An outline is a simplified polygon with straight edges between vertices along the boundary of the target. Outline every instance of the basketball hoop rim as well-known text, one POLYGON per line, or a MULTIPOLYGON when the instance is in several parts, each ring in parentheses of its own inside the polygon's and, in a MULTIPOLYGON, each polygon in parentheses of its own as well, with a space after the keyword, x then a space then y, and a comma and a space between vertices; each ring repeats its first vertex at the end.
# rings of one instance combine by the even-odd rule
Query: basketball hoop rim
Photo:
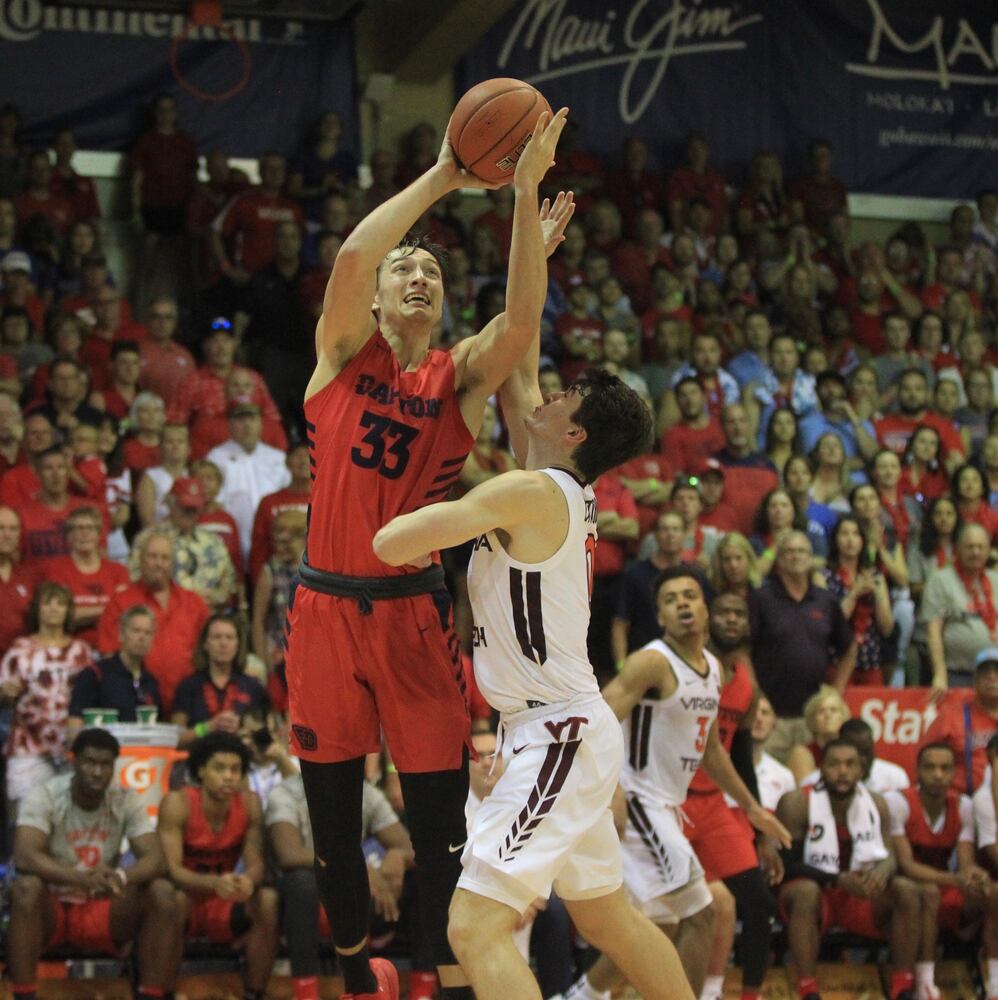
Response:
POLYGON ((246 42, 237 36, 231 26, 221 23, 211 26, 219 35, 235 43, 242 59, 242 71, 240 79, 231 87, 226 90, 214 93, 201 89, 184 78, 179 65, 178 55, 181 44, 188 39, 192 28, 196 26, 192 18, 187 17, 179 33, 172 39, 169 54, 169 63, 173 76, 182 88, 200 100, 218 102, 230 99, 240 93, 246 86, 250 78, 252 66, 252 58, 246 42))

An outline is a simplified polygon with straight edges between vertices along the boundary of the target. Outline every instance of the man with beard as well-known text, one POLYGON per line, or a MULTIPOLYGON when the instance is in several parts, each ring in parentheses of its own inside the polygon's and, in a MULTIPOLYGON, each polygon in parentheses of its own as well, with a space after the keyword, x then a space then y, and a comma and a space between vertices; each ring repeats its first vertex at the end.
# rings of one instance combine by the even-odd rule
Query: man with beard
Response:
POLYGON ((826 745, 819 785, 783 795, 776 814, 791 831, 794 846, 785 854, 786 879, 779 892, 780 907, 787 927, 790 950, 798 975, 797 990, 802 1000, 821 1000, 816 975, 822 933, 831 925, 878 941, 888 934, 893 966, 889 995, 892 1000, 912 1000, 918 936, 910 931, 921 919, 920 889, 908 878, 897 875, 897 863, 889 835, 890 817, 884 799, 868 791, 861 781, 862 759, 854 744, 837 737, 826 745))
MULTIPOLYGON (((714 941, 701 1000, 722 996, 724 973, 734 940, 736 913, 744 915, 741 946, 742 1000, 759 1000, 769 956, 770 929, 776 906, 766 882, 779 883, 784 871, 776 845, 761 839, 757 853, 755 835, 742 809, 730 806, 719 788, 701 767, 692 778, 684 810, 688 820, 683 830, 700 861, 715 899, 716 920, 714 941), (721 881, 728 891, 714 888, 721 881)), ((720 739, 740 777, 755 797, 759 799, 753 765, 751 732, 758 692, 748 663, 749 613, 745 598, 733 593, 720 595, 711 604, 709 649, 719 658, 722 682, 717 722, 720 739)))
POLYGON ((930 388, 928 379, 921 369, 909 369, 898 377, 898 412, 885 415, 874 422, 877 439, 882 447, 888 448, 900 456, 904 454, 911 436, 920 425, 930 426, 938 432, 942 448, 942 462, 948 474, 965 461, 965 449, 958 430, 953 423, 929 408, 930 388))

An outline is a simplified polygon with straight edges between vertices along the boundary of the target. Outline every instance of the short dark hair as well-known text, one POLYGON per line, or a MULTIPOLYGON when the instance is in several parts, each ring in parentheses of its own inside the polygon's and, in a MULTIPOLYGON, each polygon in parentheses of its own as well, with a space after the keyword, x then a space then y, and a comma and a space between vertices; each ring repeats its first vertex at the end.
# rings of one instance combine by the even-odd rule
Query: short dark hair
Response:
POLYGON ((986 746, 986 753, 989 757, 994 754, 998 754, 998 732, 996 732, 989 740, 986 746))
POLYGON ((121 340, 113 343, 110 353, 110 359, 114 359, 123 353, 140 353, 140 347, 137 341, 133 340, 121 340))
POLYGON ((248 772, 250 764, 249 752, 239 737, 232 733, 217 731, 213 731, 195 741, 189 749, 187 765, 189 776, 195 783, 199 782, 199 772, 215 754, 231 754, 240 757, 243 776, 248 772))
POLYGON ((693 565, 681 563, 667 568, 660 573, 655 580, 652 593, 656 600, 661 589, 665 584, 678 579, 692 579, 700 589, 705 602, 707 598, 707 589, 702 575, 693 565))
POLYGON ((859 754, 858 749, 854 743, 840 735, 826 743, 823 752, 823 762, 828 759, 829 751, 836 748, 847 748, 856 751, 857 755, 859 754))
POLYGON ((116 760, 120 753, 120 745, 116 737, 105 729, 96 727, 82 729, 74 739, 71 748, 72 754, 77 757, 85 750, 89 748, 110 752, 116 760))
POLYGON ((685 385, 692 384, 702 391, 703 391, 703 387, 699 380, 694 375, 687 375, 677 381, 673 388, 673 395, 677 394, 679 389, 685 385))
POLYGON ((850 737, 854 738, 859 737, 866 737, 873 738, 873 731, 871 726, 863 719, 854 717, 849 719, 842 723, 839 732, 839 738, 848 741, 850 737))
POLYGON ((922 746, 918 751, 916 762, 917 766, 921 765, 924 754, 930 751, 937 750, 943 750, 949 752, 954 759, 955 763, 956 754, 952 746, 943 742, 935 741, 922 746))
POLYGON ((574 422, 586 431, 586 439, 573 450, 572 460, 586 481, 591 483, 604 472, 648 450, 652 444, 654 429, 653 419, 649 408, 639 395, 616 376, 602 369, 590 368, 568 388, 582 394, 582 401, 574 416, 574 422))

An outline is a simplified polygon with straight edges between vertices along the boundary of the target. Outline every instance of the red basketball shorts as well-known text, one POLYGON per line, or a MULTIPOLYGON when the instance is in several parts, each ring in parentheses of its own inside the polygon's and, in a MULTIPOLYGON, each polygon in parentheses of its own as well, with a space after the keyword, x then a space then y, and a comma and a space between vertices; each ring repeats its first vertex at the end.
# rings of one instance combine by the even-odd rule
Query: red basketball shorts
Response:
POLYGON ((453 630, 449 598, 444 591, 407 598, 374 601, 372 614, 361 614, 356 600, 320 594, 299 584, 292 587, 287 620, 287 675, 293 751, 304 759, 317 762, 337 762, 380 751, 383 730, 394 764, 403 772, 427 772, 460 768, 465 747, 470 747, 470 723, 465 700, 459 642, 453 630))
POLYGON ((705 794, 689 794, 682 809, 689 821, 684 825, 684 832, 703 867, 707 882, 724 879, 758 867, 759 863, 753 830, 742 810, 728 805, 721 791, 705 794))
MULTIPOLYGON (((882 940, 884 936, 883 931, 878 928, 874 919, 872 901, 866 898, 855 896, 840 888, 829 886, 821 891, 821 908, 820 915, 822 932, 834 927, 875 940, 882 940)), ((786 925, 789 916, 781 901, 779 907, 780 920, 786 925)), ((791 884, 785 881, 784 885, 791 884)))
POLYGON ((187 927, 187 938, 205 939, 217 943, 231 943, 236 936, 232 927, 232 917, 234 908, 238 905, 234 900, 226 900, 214 895, 196 896, 190 895, 191 905, 187 927))
POLYGON ((938 922, 940 928, 953 932, 959 931, 964 922, 963 918, 966 905, 966 900, 963 890, 957 886, 949 886, 940 888, 940 900, 938 922))
POLYGON ((99 952, 116 955, 118 951, 111 934, 111 898, 102 898, 79 902, 69 902, 53 897, 55 917, 55 929, 47 944, 48 948, 68 946, 87 951, 99 952))

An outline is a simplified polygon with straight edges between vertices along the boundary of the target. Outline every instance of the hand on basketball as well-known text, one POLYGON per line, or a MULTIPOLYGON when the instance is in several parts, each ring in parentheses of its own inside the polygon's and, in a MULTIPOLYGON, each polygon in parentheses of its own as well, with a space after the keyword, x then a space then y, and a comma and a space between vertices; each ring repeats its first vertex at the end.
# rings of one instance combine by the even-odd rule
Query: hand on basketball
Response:
POLYGON ((518 161, 514 173, 514 183, 518 186, 537 186, 555 161, 555 151, 568 114, 568 107, 563 107, 551 118, 546 111, 540 115, 533 132, 518 161))
POLYGON ((460 166, 449 138, 445 135, 435 169, 443 173, 448 181, 451 190, 460 189, 473 189, 496 190, 509 183, 509 179, 497 182, 491 182, 483 180, 460 166))
POLYGON ((785 848, 789 849, 792 844, 792 838, 788 830, 774 815, 757 803, 756 803, 747 811, 746 815, 751 825, 757 830, 765 835, 773 838, 785 848))
POLYGON ((555 250, 565 239, 564 232, 575 211, 574 195, 572 191, 560 191, 552 205, 550 198, 545 198, 540 209, 540 219, 547 257, 551 256, 555 250))

